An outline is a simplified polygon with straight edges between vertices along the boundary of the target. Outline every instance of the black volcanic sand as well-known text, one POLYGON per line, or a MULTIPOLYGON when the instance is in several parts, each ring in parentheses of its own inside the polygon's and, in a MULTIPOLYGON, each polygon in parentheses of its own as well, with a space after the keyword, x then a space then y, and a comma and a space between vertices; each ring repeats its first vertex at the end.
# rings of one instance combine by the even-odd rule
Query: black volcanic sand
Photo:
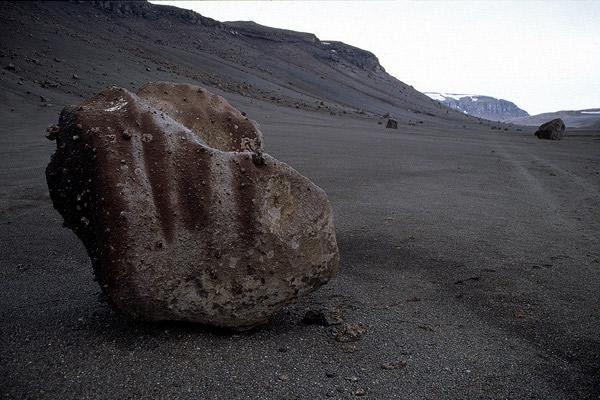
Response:
MULTIPOLYGON (((354 113, 330 115, 328 111, 288 107, 212 88, 261 125, 267 151, 300 171, 326 190, 334 208, 342 270, 334 282, 275 316, 269 325, 240 335, 186 324, 148 324, 129 322, 98 300, 99 291, 84 249, 72 232, 61 227, 62 220, 51 206, 43 172, 55 145, 42 138, 47 124, 56 123, 61 107, 78 102, 112 81, 134 87, 146 81, 164 79, 202 83, 186 76, 157 71, 153 62, 150 72, 123 55, 120 70, 101 64, 113 53, 99 41, 85 47, 91 34, 72 33, 36 42, 39 32, 54 26, 49 21, 1 14, 2 30, 17 32, 15 43, 0 38, 2 67, 12 60, 22 71, 0 74, 0 376, 0 399, 288 399, 353 398, 365 392, 365 399, 597 399, 600 392, 600 132, 570 130, 570 136, 559 142, 537 140, 532 129, 501 131, 466 117, 427 116, 422 124, 408 125, 410 110, 398 108, 399 130, 385 129, 385 119, 354 113), (302 321, 306 309, 340 308, 346 323, 362 323, 368 330, 357 342, 341 343, 334 339, 338 326, 305 325, 302 321), (49 75, 66 81, 75 70, 80 79, 54 88, 43 88, 33 80, 49 75), (73 51, 51 67, 47 57, 61 51, 73 51), (24 61, 37 47, 41 65, 24 61), (405 368, 383 369, 387 362, 406 362, 405 368), (85 59, 89 74, 80 71, 76 61, 85 59), (26 77, 19 86, 17 75, 26 77)), ((181 57, 191 54, 169 50, 181 57)), ((340 90, 339 98, 352 96, 340 90)))
POLYGON ((260 122, 268 151, 303 172, 326 190, 334 207, 341 257, 341 273, 333 283, 276 316, 268 326, 243 334, 231 334, 189 325, 132 323, 115 314, 96 297, 99 291, 82 245, 70 231, 61 227, 61 219, 50 204, 43 175, 53 144, 42 139, 45 126, 55 121, 57 109, 47 108, 2 113, 2 198, 0 263, 1 381, 3 398, 292 398, 353 397, 353 390, 364 387, 369 398, 593 398, 598 389, 599 343, 600 227, 598 212, 600 157, 598 136, 572 137, 557 143, 515 134, 436 128, 386 129, 372 121, 318 115, 228 95, 232 103, 260 122), (334 341, 335 328, 301 323, 305 309, 317 307, 341 307, 347 323, 364 323, 369 331, 358 341, 349 345, 334 341), (406 368, 387 371, 380 366, 388 361, 406 361, 406 368))

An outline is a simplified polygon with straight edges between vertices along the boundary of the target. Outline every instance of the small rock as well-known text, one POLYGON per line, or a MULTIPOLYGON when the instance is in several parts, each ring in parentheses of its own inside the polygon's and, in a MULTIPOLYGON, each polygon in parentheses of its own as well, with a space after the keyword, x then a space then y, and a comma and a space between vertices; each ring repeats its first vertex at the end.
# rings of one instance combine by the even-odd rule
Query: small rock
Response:
POLYGON ((146 71, 150 72, 152 70, 148 67, 146 67, 146 71))
POLYGON ((360 379, 356 376, 351 376, 344 378, 348 381, 352 382, 356 382, 360 379))
POLYGON ((12 63, 9 63, 5 68, 6 70, 13 71, 17 71, 17 67, 12 63))
POLYGON ((432 332, 436 331, 431 327, 427 325, 418 325, 417 327, 420 329, 431 332, 432 332))
POLYGON ((333 310, 324 310, 308 310, 305 314, 303 318, 302 322, 309 325, 312 324, 324 326, 328 326, 342 324, 343 320, 341 313, 337 309, 333 310))
POLYGON ((281 382, 285 382, 289 381, 289 379, 288 375, 282 374, 278 376, 278 378, 281 382))
POLYGON ((45 136, 48 140, 52 141, 56 140, 58 134, 60 130, 59 126, 55 124, 52 124, 47 127, 45 136))
POLYGON ((358 388, 352 393, 356 396, 365 396, 367 393, 367 391, 363 388, 358 388))
POLYGON ((387 370, 401 369, 406 367, 407 363, 403 361, 389 361, 391 362, 386 362, 381 365, 381 368, 387 370))
POLYGON ((346 324, 342 329, 338 331, 335 337, 336 341, 344 343, 357 341, 367 332, 367 328, 363 325, 359 323, 354 323, 350 324, 346 324))
POLYGON ((79 78, 79 76, 77 74, 73 73, 72 75, 72 79, 78 80, 79 78))
POLYGON ((398 122, 394 119, 389 118, 386 124, 386 128, 393 129, 397 129, 398 127, 398 122))

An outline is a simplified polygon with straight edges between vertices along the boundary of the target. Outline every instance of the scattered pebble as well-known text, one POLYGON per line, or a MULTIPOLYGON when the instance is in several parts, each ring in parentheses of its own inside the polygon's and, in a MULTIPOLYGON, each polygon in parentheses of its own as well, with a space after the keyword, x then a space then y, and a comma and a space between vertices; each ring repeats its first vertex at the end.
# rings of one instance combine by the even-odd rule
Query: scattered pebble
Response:
POLYGON ((390 362, 386 362, 381 365, 381 368, 387 370, 401 369, 406 367, 407 363, 403 361, 388 361, 390 362))
POLYGON ((331 310, 325 309, 321 309, 317 310, 313 309, 307 311, 304 316, 302 322, 310 325, 312 324, 324 326, 338 325, 342 323, 343 319, 340 311, 336 309, 331 310))
POLYGON ((363 324, 357 323, 350 324, 346 324, 342 329, 338 331, 335 337, 336 341, 344 343, 349 342, 353 342, 357 341, 367 332, 367 328, 363 324))

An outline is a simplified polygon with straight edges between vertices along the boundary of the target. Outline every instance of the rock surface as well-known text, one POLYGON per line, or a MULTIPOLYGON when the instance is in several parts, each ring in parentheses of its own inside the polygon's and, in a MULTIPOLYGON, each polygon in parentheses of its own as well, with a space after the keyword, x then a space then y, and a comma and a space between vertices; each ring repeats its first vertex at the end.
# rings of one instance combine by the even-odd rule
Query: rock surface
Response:
POLYGON ((138 96, 145 100, 157 109, 167 114, 181 124, 196 132, 208 146, 223 151, 260 151, 262 147, 262 134, 254 123, 233 107, 223 97, 212 94, 206 90, 197 86, 164 82, 145 84, 138 92, 138 96))
POLYGON ((86 101, 80 107, 63 109, 58 124, 49 136, 57 140, 57 150, 45 172, 54 207, 63 215, 66 225, 76 233, 87 249, 98 281, 114 307, 132 318, 148 320, 181 320, 236 329, 247 329, 266 322, 278 310, 327 282, 337 271, 339 259, 330 203, 322 190, 290 167, 262 152, 262 135, 254 123, 243 116, 223 99, 195 86, 159 83, 145 85, 137 95, 124 89, 113 87, 86 101))
POLYGON ((541 125, 535 133, 535 135, 538 139, 559 140, 566 135, 566 127, 561 118, 557 118, 541 125))

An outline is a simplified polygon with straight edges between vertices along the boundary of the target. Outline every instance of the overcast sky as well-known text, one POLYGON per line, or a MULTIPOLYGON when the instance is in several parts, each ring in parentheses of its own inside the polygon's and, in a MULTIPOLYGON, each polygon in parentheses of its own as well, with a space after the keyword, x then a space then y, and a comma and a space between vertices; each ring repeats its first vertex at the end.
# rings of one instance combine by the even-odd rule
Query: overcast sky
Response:
POLYGON ((551 111, 600 107, 600 0, 587 1, 507 1, 457 2, 353 1, 226 1, 163 1, 159 2, 193 10, 203 15, 221 21, 251 20, 263 25, 314 33, 322 40, 338 40, 373 52, 390 74, 421 91, 430 91, 489 95, 510 100, 532 114, 551 111))

